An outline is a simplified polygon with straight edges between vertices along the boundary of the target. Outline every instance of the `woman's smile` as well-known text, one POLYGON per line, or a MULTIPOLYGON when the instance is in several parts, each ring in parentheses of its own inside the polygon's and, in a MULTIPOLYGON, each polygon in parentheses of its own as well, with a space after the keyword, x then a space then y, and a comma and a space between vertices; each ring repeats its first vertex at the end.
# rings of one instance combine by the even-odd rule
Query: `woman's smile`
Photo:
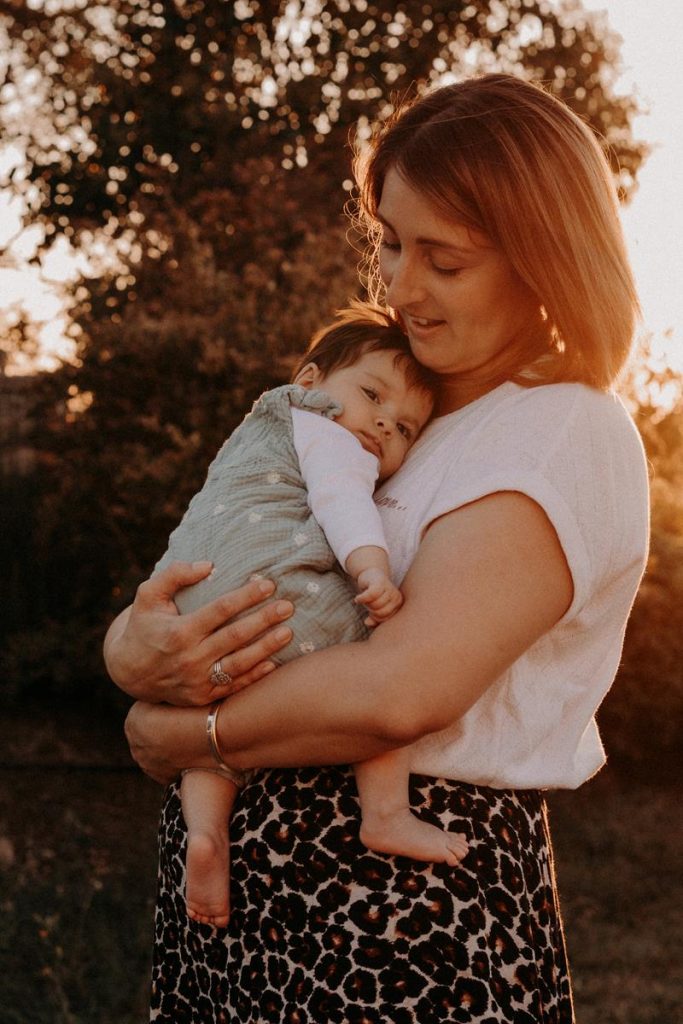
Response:
POLYGON ((417 334, 421 334, 425 335, 444 325, 445 321, 418 316, 404 311, 402 315, 403 320, 407 327, 417 334))

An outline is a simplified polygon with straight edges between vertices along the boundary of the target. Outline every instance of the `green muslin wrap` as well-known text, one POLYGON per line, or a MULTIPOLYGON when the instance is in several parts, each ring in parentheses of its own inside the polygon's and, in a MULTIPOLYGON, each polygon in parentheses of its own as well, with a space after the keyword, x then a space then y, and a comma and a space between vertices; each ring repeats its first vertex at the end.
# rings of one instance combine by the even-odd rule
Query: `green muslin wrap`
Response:
POLYGON ((209 560, 215 565, 211 577, 178 593, 176 603, 182 614, 193 611, 256 575, 273 579, 277 585, 276 597, 292 600, 296 611, 288 623, 293 630, 292 642, 272 658, 279 663, 335 643, 362 640, 369 634, 362 620, 367 611, 353 603, 354 585, 337 562, 323 532, 311 512, 293 441, 291 405, 334 419, 342 409, 324 392, 289 384, 262 394, 242 423, 225 442, 210 467, 204 486, 193 498, 181 522, 169 539, 169 548, 155 568, 156 573, 173 561, 209 560))

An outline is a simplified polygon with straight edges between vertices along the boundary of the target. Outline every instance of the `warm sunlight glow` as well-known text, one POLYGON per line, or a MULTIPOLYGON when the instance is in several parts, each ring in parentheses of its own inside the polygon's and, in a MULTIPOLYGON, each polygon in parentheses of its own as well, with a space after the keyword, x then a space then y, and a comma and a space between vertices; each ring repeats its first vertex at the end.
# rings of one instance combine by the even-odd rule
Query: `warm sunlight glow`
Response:
POLYGON ((624 226, 641 297, 645 331, 653 335, 652 350, 657 363, 683 374, 683 229, 683 106, 681 102, 680 40, 683 36, 683 3, 679 0, 659 0, 654 7, 646 8, 640 0, 584 0, 583 6, 590 11, 606 11, 610 27, 622 37, 620 91, 635 94, 645 113, 634 121, 634 136, 648 143, 653 149, 639 172, 637 193, 623 213, 624 226))
MULTIPOLYGON (((677 372, 683 373, 683 229, 683 105, 680 101, 680 41, 683 37, 683 0, 658 0, 655 10, 645 9, 641 0, 584 0, 583 6, 590 11, 605 11, 610 27, 622 37, 622 64, 618 90, 635 94, 645 113, 634 121, 634 137, 645 140, 653 149, 639 172, 637 192, 623 214, 625 230, 642 300, 644 332, 651 337, 656 359, 677 372)), ((42 240, 40 227, 20 233, 21 213, 19 201, 0 193, 0 251, 12 242, 12 261, 0 259, 0 316, 9 324, 26 317, 37 322, 42 355, 18 360, 12 372, 28 372, 33 368, 51 368, 58 358, 71 358, 74 343, 65 336, 61 286, 74 277, 74 261, 66 240, 55 244, 46 261, 42 279, 35 268, 17 271, 14 260, 30 260, 42 240)), ((22 154, 16 145, 0 147, 0 181, 11 172, 21 173, 22 154)), ((283 19, 281 30, 289 32, 289 42, 301 41, 306 33, 305 20, 283 19)), ((530 23, 523 28, 530 33, 534 26, 530 23)), ((264 81, 260 87, 266 92, 269 83, 264 81)))

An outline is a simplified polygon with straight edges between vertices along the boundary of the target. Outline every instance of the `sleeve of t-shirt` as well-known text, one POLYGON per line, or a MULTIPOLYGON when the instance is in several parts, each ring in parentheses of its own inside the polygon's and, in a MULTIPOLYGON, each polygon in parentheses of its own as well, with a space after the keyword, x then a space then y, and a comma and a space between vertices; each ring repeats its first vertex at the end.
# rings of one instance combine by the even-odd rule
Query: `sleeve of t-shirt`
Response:
POLYGON ((308 492, 308 503, 315 518, 323 530, 337 560, 344 567, 349 554, 358 547, 375 546, 388 550, 379 514, 373 499, 379 466, 377 458, 365 450, 353 434, 330 419, 298 408, 292 408, 293 438, 302 476, 308 492))
POLYGON ((646 507, 642 446, 622 406, 615 397, 599 393, 580 385, 562 385, 526 390, 510 397, 498 414, 479 424, 479 429, 468 438, 467 450, 443 476, 423 521, 423 530, 440 515, 496 492, 515 491, 527 496, 541 507, 555 530, 574 582, 573 602, 563 618, 571 620, 583 606, 588 596, 613 576, 625 559, 643 557, 639 546, 641 510, 646 507))

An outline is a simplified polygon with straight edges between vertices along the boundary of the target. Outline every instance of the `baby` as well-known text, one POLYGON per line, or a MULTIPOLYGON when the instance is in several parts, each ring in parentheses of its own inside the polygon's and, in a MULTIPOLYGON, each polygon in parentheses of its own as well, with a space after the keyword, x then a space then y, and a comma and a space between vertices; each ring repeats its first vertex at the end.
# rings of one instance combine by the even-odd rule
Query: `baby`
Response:
MULTIPOLYGON (((251 577, 267 576, 277 583, 278 597, 293 600, 292 641, 272 659, 281 662, 331 644, 364 639, 369 628, 391 617, 402 604, 402 594, 391 579, 386 542, 373 495, 376 484, 395 473, 432 413, 434 398, 434 378, 414 360, 403 332, 383 311, 357 302, 314 337, 292 384, 264 393, 212 462, 204 487, 192 500, 156 571, 175 560, 213 562, 212 576, 176 595, 180 613, 193 611, 251 577)), ((229 850, 227 825, 241 779, 216 769, 185 771, 181 784, 182 807, 188 830, 186 901, 190 918, 223 927, 229 918, 229 850)), ((468 850, 463 838, 414 818, 408 807, 409 762, 400 749, 355 766, 362 813, 361 840, 374 850, 457 865, 468 850)))

